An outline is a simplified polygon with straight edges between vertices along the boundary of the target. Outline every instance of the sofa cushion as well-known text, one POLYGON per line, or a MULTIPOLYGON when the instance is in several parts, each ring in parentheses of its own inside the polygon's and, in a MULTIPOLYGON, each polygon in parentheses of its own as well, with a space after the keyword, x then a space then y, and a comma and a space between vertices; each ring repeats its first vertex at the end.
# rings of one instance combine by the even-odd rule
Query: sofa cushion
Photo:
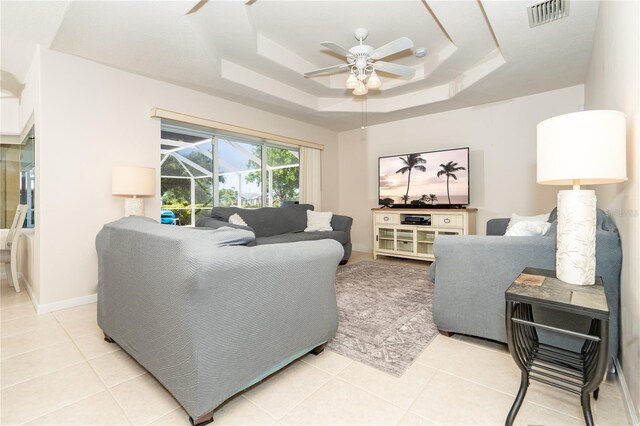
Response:
POLYGON ((222 227, 228 227, 238 229, 247 230, 255 233, 251 227, 239 225, 236 225, 220 219, 216 219, 209 217, 204 216, 200 216, 196 221, 196 229, 201 227, 210 228, 216 229, 222 227))
POLYGON ((233 207, 215 207, 211 209, 211 217, 220 220, 228 221, 230 216, 234 214, 239 214, 249 227, 253 229, 257 237, 266 237, 293 232, 304 231, 307 223, 307 219, 306 210, 313 210, 313 206, 308 204, 302 204, 276 208, 269 208, 248 209, 233 207))
POLYGON ((487 221, 486 230, 486 235, 501 236, 505 234, 508 224, 510 220, 509 218, 495 218, 487 221))
POLYGON ((331 226, 331 221, 333 214, 332 212, 316 212, 312 210, 307 210, 307 226, 303 232, 332 231, 333 229, 331 226))
POLYGON ((265 237, 258 237, 256 240, 257 245, 268 244, 288 243, 292 242, 313 240, 328 239, 333 239, 344 245, 349 242, 349 233, 342 231, 319 231, 317 232, 302 232, 288 233, 265 237))

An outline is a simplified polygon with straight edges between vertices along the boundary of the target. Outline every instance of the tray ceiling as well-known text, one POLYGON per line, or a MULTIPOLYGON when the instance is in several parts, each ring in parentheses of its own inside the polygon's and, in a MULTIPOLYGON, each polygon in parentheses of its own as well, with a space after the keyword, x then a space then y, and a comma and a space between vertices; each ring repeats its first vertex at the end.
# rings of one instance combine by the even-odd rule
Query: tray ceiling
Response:
POLYGON ((416 71, 414 78, 403 78, 381 73, 382 89, 370 91, 366 101, 368 123, 372 124, 511 98, 583 83, 591 51, 598 9, 598 1, 572 1, 569 17, 535 28, 529 28, 526 9, 530 1, 301 1, 258 0, 247 6, 244 1, 209 0, 197 13, 185 15, 197 1, 2 2, 2 82, 8 73, 23 82, 35 44, 154 78, 202 91, 336 130, 359 127, 363 100, 344 88, 347 72, 311 78, 303 77, 304 72, 341 63, 344 59, 319 45, 324 41, 332 41, 348 49, 358 43, 352 32, 360 26, 370 30, 365 43, 377 47, 403 36, 411 38, 417 48, 426 48, 428 53, 424 58, 416 58, 410 50, 384 59, 413 67, 416 71))

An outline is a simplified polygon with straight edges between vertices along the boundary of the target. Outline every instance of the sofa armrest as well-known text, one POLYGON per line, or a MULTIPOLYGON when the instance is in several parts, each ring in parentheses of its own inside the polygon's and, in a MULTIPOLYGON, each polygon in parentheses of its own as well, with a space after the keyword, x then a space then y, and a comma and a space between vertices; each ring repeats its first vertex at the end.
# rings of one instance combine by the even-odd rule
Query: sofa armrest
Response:
POLYGON ((342 231, 349 233, 353 222, 352 218, 348 216, 338 215, 334 214, 331 220, 331 225, 333 230, 342 231))
POLYGON ((506 341, 504 312, 505 308, 504 292, 526 266, 548 269, 555 269, 555 239, 546 237, 463 236, 437 236, 434 245, 434 252, 436 260, 435 289, 433 310, 435 323, 439 330, 456 332, 488 338, 500 341, 506 341))
MULTIPOLYGON (((433 310, 435 323, 439 330, 473 335, 506 342, 504 292, 525 267, 533 267, 554 270, 556 266, 556 238, 548 236, 531 237, 479 236, 437 236, 434 245, 434 252, 436 259, 435 289, 433 310)), ((598 230, 596 234, 596 275, 602 276, 610 312, 609 354, 616 358, 618 351, 621 251, 618 233, 598 230)), ((582 317, 541 308, 533 312, 539 321, 557 327, 566 328, 585 333, 589 327, 589 321, 582 317)), ((579 351, 582 342, 539 330, 538 333, 543 341, 579 351)))
POLYGON ((491 219, 487 222, 486 229, 486 235, 501 236, 505 234, 510 220, 509 218, 495 218, 491 219))

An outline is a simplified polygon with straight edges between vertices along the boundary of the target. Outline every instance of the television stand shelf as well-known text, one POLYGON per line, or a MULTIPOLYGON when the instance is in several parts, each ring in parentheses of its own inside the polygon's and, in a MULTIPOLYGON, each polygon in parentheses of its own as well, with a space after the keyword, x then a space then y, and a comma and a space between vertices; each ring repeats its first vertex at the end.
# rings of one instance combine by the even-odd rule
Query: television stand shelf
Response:
POLYGON ((392 209, 372 208, 374 237, 373 244, 373 255, 375 260, 380 255, 430 261, 435 260, 433 253, 433 244, 437 235, 470 235, 475 233, 475 216, 477 209, 470 208, 452 209, 404 209, 396 208, 392 209))

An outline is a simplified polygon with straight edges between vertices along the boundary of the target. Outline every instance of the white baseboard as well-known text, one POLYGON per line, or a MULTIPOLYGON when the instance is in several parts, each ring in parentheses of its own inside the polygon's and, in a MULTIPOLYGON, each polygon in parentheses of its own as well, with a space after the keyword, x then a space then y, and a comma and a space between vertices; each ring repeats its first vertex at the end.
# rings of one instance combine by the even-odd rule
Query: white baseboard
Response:
POLYGON ((42 314, 51 312, 83 305, 96 302, 97 300, 97 293, 89 295, 79 297, 46 304, 39 304, 36 308, 38 314, 42 314))
POLYGON ((40 304, 39 301, 35 295, 31 284, 20 271, 17 276, 21 283, 22 288, 26 289, 30 297, 36 311, 38 315, 83 305, 96 302, 97 300, 97 293, 93 294, 46 304, 40 304))
POLYGON ((631 397, 623 371, 618 359, 614 357, 614 363, 618 376, 618 380, 624 403, 625 407, 627 411, 627 416, 630 425, 637 426, 640 424, 637 414, 636 408, 631 397))
POLYGON ((35 294, 33 290, 32 285, 30 282, 22 272, 18 271, 18 280, 22 289, 25 289, 29 295, 31 301, 37 313, 38 310, 38 299, 35 294))

